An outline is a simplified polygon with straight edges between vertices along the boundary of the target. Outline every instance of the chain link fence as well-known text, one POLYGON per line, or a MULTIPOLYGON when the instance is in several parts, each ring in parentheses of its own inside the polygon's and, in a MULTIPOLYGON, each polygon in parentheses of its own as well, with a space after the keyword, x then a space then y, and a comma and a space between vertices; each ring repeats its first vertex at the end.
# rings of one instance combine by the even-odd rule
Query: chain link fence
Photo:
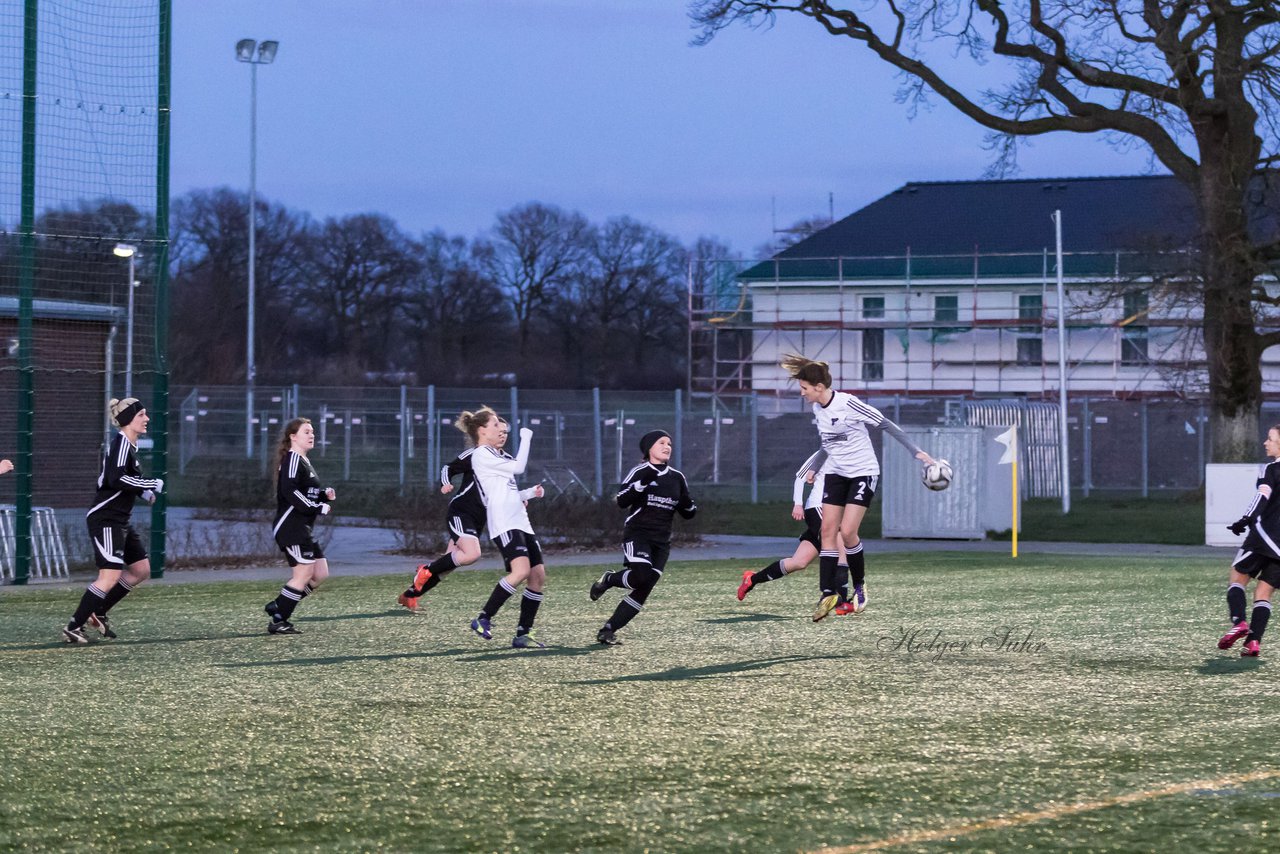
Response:
MULTIPOLYGON (((818 446, 811 416, 797 396, 691 397, 682 391, 661 392, 390 387, 321 387, 298 385, 257 390, 254 411, 247 416, 245 389, 237 385, 176 388, 172 415, 175 483, 191 488, 214 473, 258 474, 268 481, 274 473, 275 447, 284 424, 297 414, 313 419, 318 439, 312 458, 325 480, 403 489, 434 484, 440 467, 465 447, 463 434, 451 426, 458 413, 487 403, 513 422, 514 428, 529 427, 535 434, 527 483, 542 482, 551 494, 606 495, 639 458, 638 439, 644 432, 661 427, 674 435, 675 463, 702 492, 738 501, 780 500, 790 495, 795 467, 818 446)), ((1082 399, 1069 403, 1068 432, 1073 493, 1118 492, 1146 495, 1199 489, 1210 444, 1206 406, 1191 401, 1082 399)), ((901 425, 921 427, 964 424, 1019 425, 1028 497, 1049 497, 1061 495, 1056 403, 870 396, 868 400, 901 425)), ((1263 426, 1280 420, 1279 405, 1263 409, 1263 426)))

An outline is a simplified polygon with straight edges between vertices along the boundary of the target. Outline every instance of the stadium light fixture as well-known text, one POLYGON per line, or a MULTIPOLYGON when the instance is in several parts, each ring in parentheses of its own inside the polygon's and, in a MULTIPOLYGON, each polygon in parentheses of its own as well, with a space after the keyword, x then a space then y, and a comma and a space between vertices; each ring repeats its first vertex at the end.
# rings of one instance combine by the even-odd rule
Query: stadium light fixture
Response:
POLYGON ((125 390, 125 398, 132 396, 133 365, 134 315, 134 289, 136 284, 135 277, 135 262, 139 252, 135 245, 124 243, 117 243, 113 249, 114 256, 128 259, 126 363, 125 390))
POLYGON ((253 39, 241 39, 236 44, 236 61, 250 64, 251 72, 250 125, 250 170, 248 212, 248 286, 246 364, 246 401, 245 440, 246 458, 252 458, 254 443, 253 429, 254 389, 256 377, 256 368, 254 344, 256 289, 256 160, 257 66, 273 63, 280 43, 274 40, 269 40, 259 43, 253 39))

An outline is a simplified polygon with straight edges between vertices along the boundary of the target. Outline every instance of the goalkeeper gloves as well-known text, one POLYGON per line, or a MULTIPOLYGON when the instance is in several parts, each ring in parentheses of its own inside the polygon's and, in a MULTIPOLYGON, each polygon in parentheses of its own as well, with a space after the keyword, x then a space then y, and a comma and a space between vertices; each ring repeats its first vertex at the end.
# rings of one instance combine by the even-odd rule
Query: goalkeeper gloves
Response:
POLYGON ((1228 526, 1227 525, 1229 531, 1236 535, 1243 535, 1248 531, 1251 521, 1248 517, 1242 517, 1242 518, 1228 526))

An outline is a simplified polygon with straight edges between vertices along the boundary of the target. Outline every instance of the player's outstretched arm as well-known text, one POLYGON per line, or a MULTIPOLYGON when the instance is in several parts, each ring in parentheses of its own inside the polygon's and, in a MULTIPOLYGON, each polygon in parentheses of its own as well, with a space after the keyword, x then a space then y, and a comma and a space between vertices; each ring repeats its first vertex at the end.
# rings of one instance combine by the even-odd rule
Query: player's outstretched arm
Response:
POLYGON ((915 458, 927 464, 935 462, 933 458, 926 452, 911 441, 897 424, 890 419, 884 418, 881 424, 882 429, 911 452, 915 458))

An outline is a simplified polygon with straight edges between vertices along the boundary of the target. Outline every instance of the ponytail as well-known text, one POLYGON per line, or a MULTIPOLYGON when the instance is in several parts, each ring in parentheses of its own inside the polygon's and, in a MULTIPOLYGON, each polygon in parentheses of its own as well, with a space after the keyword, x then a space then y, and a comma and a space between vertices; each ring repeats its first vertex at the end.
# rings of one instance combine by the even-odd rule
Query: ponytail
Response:
POLYGON ((496 411, 486 405, 482 405, 475 411, 462 411, 454 422, 454 427, 467 435, 469 446, 478 446, 478 432, 480 428, 489 424, 491 420, 498 417, 496 411))
POLYGON ((832 388, 832 378, 828 363, 824 362, 811 360, 799 354, 790 353, 784 355, 781 365, 790 375, 794 379, 806 382, 811 385, 821 385, 832 388))

